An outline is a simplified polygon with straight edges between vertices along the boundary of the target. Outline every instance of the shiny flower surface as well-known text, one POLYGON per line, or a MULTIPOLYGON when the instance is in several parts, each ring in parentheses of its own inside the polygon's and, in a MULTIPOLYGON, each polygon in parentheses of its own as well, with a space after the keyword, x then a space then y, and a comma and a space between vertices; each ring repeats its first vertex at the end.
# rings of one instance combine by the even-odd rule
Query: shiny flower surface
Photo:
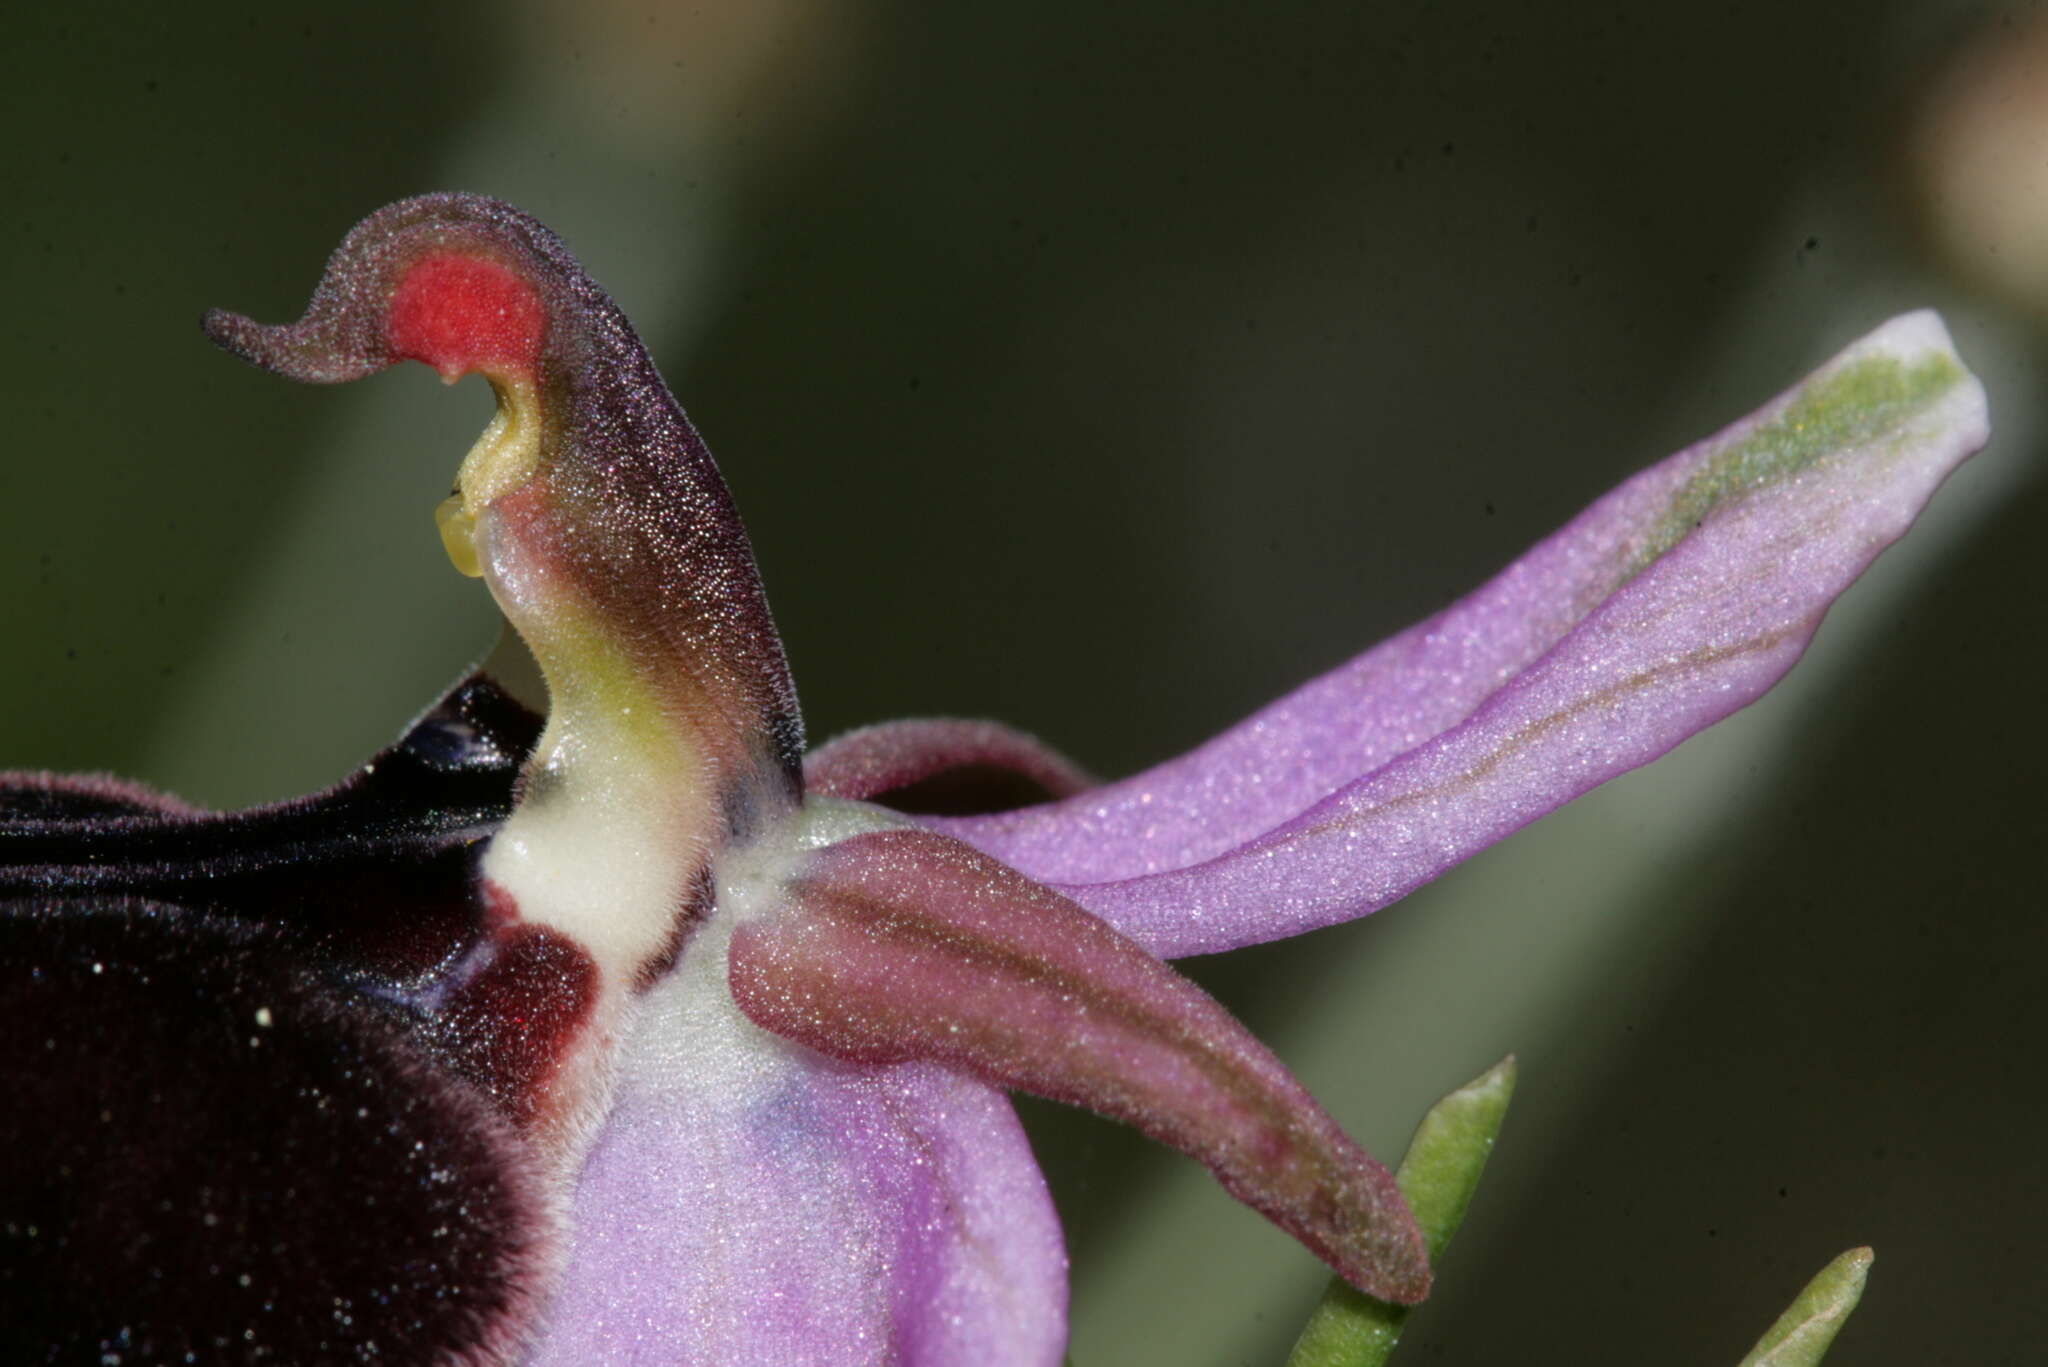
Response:
POLYGON ((1430 1269, 1393 1181, 1243 1028, 1162 959, 1267 940, 1372 911, 1537 817, 1753 700, 1791 667, 1828 606, 1986 435, 1982 396, 1931 314, 1895 319, 1766 409, 1629 481, 1463 601, 1287 697, 1186 757, 1105 787, 1029 738, 988 722, 903 722, 854 733, 806 754, 795 695, 740 522, 714 466, 623 317, 546 229, 502 203, 443 194, 390 205, 348 235, 297 324, 208 318, 220 345, 293 379, 344 382, 407 359, 490 380, 499 405, 438 515, 451 560, 486 582, 510 626, 504 645, 386 751, 328 794, 242 813, 212 814, 113 779, 0 776, 0 995, 14 1111, 1 1125, 0 1317, 30 1360, 131 1353, 139 1360, 1028 1364, 1058 1362, 1065 1335, 1065 1263, 1054 1215, 1003 1089, 1014 1088, 1100 1110, 1186 1152, 1363 1290, 1407 1303, 1427 1294, 1430 1269), (997 809, 986 795, 1022 789, 1043 800, 997 809))

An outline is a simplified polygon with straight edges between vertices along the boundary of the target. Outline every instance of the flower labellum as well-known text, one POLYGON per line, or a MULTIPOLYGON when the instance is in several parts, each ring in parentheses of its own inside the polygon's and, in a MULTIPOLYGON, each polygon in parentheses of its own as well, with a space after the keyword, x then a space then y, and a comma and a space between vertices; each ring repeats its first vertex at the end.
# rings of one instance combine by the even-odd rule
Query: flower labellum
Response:
POLYGON ((388 1361, 410 1363, 1052 1364, 1064 1348, 1065 1266, 1055 1219, 1004 1088, 1089 1106, 1182 1150, 1367 1293, 1412 1304, 1430 1287, 1424 1243, 1392 1180, 1245 1029, 1159 957, 1241 945, 1362 914, 1756 697, 1791 666, 1826 608, 1985 435, 1982 397, 1931 314, 1896 319, 1762 412, 1627 483, 1466 600, 1290 696, 1186 758, 1105 788, 1031 739, 992 723, 923 720, 868 728, 806 755, 795 695, 743 529, 715 466, 620 312, 543 226, 500 202, 442 193, 387 206, 348 234, 296 324, 209 315, 207 333, 228 350, 293 379, 337 383, 416 359, 450 379, 481 372, 499 404, 437 517, 455 567, 484 580, 511 628, 499 650, 371 763, 324 795, 215 814, 113 779, 0 774, 0 1048, 16 1103, 0 1123, 0 1334, 12 1360, 388 1361), (934 793, 966 816, 914 815, 934 793))

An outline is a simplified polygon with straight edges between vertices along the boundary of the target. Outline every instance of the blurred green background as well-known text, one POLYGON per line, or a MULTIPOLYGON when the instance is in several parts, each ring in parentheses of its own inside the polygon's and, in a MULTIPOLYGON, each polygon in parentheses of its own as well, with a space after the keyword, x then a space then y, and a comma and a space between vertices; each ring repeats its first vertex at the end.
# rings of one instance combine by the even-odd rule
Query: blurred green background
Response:
MULTIPOLYGON (((429 515, 490 405, 478 381, 449 394, 417 367, 336 392, 290 386, 214 354, 195 328, 205 306, 295 318, 328 250, 360 215, 402 194, 453 187, 508 197, 555 226, 636 321, 721 460, 747 516, 817 737, 889 715, 1001 716, 1112 775, 1167 757, 1470 587, 1629 471, 1737 416, 1894 311, 1938 303, 1991 386, 1999 437, 1832 618, 1799 676, 1762 705, 1365 922, 1189 967, 1245 1017, 1369 1146, 1391 1159, 1434 1097, 1516 1050, 1522 1089, 1469 1225, 1400 1360, 1732 1363, 1813 1270, 1854 1243, 1878 1248, 1870 1295, 1836 1350, 1841 1363, 2036 1362, 2048 1332, 2040 1051, 2048 1032, 2037 859, 2045 819, 2038 332, 1998 300, 1962 294, 1917 248, 1901 142, 1942 59, 1972 28, 2026 23, 2031 6, 1422 4, 864 4, 849 0, 457 6, 365 2, 314 11, 48 6, 14 16, 0 58, 10 143, 2 380, 12 427, 0 468, 0 762, 126 772, 212 804, 272 798, 326 783, 385 740, 489 643, 494 618, 478 587, 447 570, 429 515)), ((1320 1290, 1320 1266, 1177 1159, 1092 1118, 1027 1104, 1071 1236, 1079 1365, 1275 1363, 1320 1290)))

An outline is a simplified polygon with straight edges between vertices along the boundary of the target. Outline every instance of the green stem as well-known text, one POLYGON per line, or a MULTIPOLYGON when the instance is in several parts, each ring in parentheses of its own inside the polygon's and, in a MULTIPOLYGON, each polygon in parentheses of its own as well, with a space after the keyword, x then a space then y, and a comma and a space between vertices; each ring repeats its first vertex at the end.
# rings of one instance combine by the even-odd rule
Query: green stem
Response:
MULTIPOLYGON (((1435 1265, 1462 1221, 1504 1117, 1516 1078, 1512 1055, 1439 1102, 1424 1116, 1396 1173, 1397 1181, 1425 1237, 1431 1264, 1435 1265)), ((1410 1309, 1372 1298, 1334 1277, 1294 1347, 1286 1367, 1380 1367, 1399 1340, 1410 1309)))

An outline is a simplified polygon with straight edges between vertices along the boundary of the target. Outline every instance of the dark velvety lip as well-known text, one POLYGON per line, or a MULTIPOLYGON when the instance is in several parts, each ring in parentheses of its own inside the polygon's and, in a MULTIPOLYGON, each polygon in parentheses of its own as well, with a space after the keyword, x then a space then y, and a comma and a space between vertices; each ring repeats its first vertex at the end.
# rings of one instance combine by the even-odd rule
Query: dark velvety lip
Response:
POLYGON ((538 736, 542 721, 480 674, 455 686, 395 743, 337 785, 314 796, 233 812, 200 811, 122 783, 34 774, 0 775, 0 901, 59 895, 69 901, 137 898, 272 926, 305 947, 331 972, 403 988, 416 985, 453 961, 475 939, 482 921, 472 887, 476 855, 511 809, 519 767, 538 736))
POLYGON ((405 1016, 313 969, 287 936, 254 922, 113 895, 86 901, 29 897, 0 904, 0 1067, 10 1098, 0 1114, 0 1360, 15 1362, 503 1362, 540 1293, 553 1237, 540 1173, 513 1121, 478 1087, 443 1064, 405 1016))

